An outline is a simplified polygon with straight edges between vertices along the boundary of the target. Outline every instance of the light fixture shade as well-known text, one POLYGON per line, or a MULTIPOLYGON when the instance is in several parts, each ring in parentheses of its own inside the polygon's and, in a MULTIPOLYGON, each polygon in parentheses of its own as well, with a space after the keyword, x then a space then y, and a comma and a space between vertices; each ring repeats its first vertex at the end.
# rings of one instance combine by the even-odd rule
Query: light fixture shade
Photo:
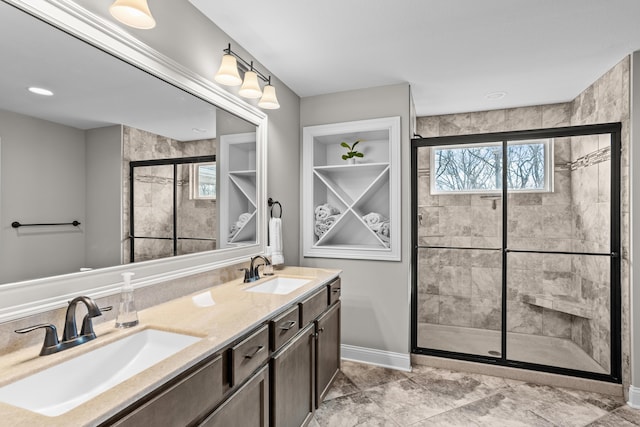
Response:
POLYGON ((245 72, 244 80, 242 86, 239 91, 239 95, 248 98, 258 98, 262 96, 262 91, 259 85, 258 78, 256 73, 252 71, 245 72))
POLYGON ((269 84, 264 87, 263 95, 258 104, 258 106, 265 109, 279 109, 280 105, 277 99, 276 94, 275 87, 269 84))
POLYGON ((156 22, 151 13, 146 0, 117 0, 110 6, 109 10, 112 16, 122 23, 129 26, 140 29, 150 29, 155 27, 156 22))
POLYGON ((229 54, 223 55, 220 67, 214 78, 216 82, 229 86, 237 86, 241 84, 242 80, 239 74, 237 66, 237 60, 233 55, 229 54))

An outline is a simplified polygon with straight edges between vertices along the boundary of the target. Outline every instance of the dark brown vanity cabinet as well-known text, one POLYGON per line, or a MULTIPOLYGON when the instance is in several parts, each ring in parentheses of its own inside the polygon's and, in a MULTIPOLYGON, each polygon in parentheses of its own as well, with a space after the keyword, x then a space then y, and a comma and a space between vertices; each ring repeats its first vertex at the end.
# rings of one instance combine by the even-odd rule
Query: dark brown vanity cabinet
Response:
POLYGON ((120 427, 159 426, 173 426, 180 427, 193 424, 195 420, 214 408, 223 399, 223 366, 222 357, 218 355, 203 363, 170 384, 150 394, 151 399, 144 402, 137 402, 132 406, 133 410, 123 416, 119 416, 115 421, 108 421, 103 425, 112 425, 120 427))
POLYGON ((316 343, 316 372, 315 403, 317 409, 326 396, 332 383, 340 368, 340 301, 336 301, 330 308, 315 321, 317 342, 316 343))
POLYGON ((314 391, 315 361, 315 324, 309 324, 292 340, 273 355, 271 362, 271 384, 272 400, 271 425, 281 427, 297 427, 308 424, 315 410, 314 391))
POLYGON ((308 297, 285 308, 266 322, 235 340, 219 353, 208 358, 175 379, 160 387, 101 425, 134 426, 147 426, 266 427, 300 427, 309 424, 318 405, 322 402, 340 366, 340 278, 321 287, 308 297))
POLYGON ((236 391, 212 414, 201 423, 200 426, 207 427, 269 427, 269 371, 268 366, 264 366, 247 382, 236 391))

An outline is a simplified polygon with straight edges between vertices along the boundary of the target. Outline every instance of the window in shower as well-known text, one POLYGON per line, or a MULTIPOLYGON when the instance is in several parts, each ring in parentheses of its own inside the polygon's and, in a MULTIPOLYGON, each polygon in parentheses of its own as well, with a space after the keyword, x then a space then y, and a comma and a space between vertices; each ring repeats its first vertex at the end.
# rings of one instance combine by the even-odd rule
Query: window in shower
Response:
POLYGON ((620 124, 608 124, 566 128, 420 139, 412 141, 412 244, 412 352, 510 366, 616 382, 620 380, 620 124))
MULTIPOLYGON (((431 162, 430 168, 431 194, 488 193, 500 192, 502 188, 503 173, 502 142, 488 142, 476 144, 466 144, 462 146, 452 146, 432 147, 430 156, 431 162)), ((507 188, 516 191, 547 192, 552 190, 553 152, 552 138, 542 139, 517 141, 509 143, 507 149, 508 159, 506 170, 507 188)))
POLYGON ((190 180, 189 178, 190 192, 190 199, 216 200, 216 162, 207 162, 205 163, 195 163, 190 165, 189 170, 190 180))

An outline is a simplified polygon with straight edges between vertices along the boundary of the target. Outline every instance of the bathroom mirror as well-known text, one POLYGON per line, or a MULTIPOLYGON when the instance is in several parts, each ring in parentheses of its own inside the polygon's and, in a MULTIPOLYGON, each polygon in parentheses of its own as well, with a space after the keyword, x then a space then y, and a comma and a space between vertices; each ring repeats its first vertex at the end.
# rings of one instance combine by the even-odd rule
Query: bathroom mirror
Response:
MULTIPOLYGON (((71 14, 55 6, 31 6, 28 1, 0 1, 0 52, 3 61, 0 76, 0 298, 4 289, 17 288, 16 282, 34 282, 54 296, 57 282, 74 283, 74 289, 112 283, 129 259, 130 235, 129 219, 134 215, 145 223, 158 222, 155 234, 142 236, 151 240, 142 259, 141 275, 221 263, 259 251, 263 244, 264 159, 262 153, 266 132, 266 115, 238 101, 207 81, 199 81, 179 65, 110 28, 93 15, 71 14), (215 158, 222 135, 254 134, 253 168, 255 172, 253 204, 245 208, 255 217, 252 235, 231 246, 219 243, 227 240, 233 217, 223 224, 217 219, 225 216, 228 197, 216 188, 216 197, 194 198, 190 182, 194 169, 185 165, 178 176, 170 177, 161 172, 139 176, 136 198, 130 201, 129 162, 164 159, 180 162, 185 158, 205 157, 219 165, 223 159, 215 158), (160 250, 154 254, 153 246, 162 247, 166 235, 183 239, 177 252, 160 250), (74 20, 90 26, 96 47, 82 40, 87 35, 76 33, 74 20), (168 183, 178 189, 178 197, 158 188, 168 183), (181 260, 161 263, 157 259, 169 256, 181 260), (11 227, 14 222, 23 224, 19 228, 11 227), (63 224, 32 226, 28 224, 63 224)), ((210 184, 221 181, 220 168, 201 169, 218 171, 216 176, 201 177, 210 184)))

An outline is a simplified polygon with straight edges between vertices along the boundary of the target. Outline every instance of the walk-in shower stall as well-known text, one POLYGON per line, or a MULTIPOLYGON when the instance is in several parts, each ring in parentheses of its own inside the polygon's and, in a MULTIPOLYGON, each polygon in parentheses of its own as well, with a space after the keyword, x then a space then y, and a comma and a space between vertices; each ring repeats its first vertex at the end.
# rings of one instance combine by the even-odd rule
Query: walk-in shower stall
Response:
POLYGON ((620 335, 620 124, 608 124, 527 131, 416 139, 412 141, 412 241, 413 245, 412 324, 412 352, 454 358, 618 382, 621 376, 620 335))

